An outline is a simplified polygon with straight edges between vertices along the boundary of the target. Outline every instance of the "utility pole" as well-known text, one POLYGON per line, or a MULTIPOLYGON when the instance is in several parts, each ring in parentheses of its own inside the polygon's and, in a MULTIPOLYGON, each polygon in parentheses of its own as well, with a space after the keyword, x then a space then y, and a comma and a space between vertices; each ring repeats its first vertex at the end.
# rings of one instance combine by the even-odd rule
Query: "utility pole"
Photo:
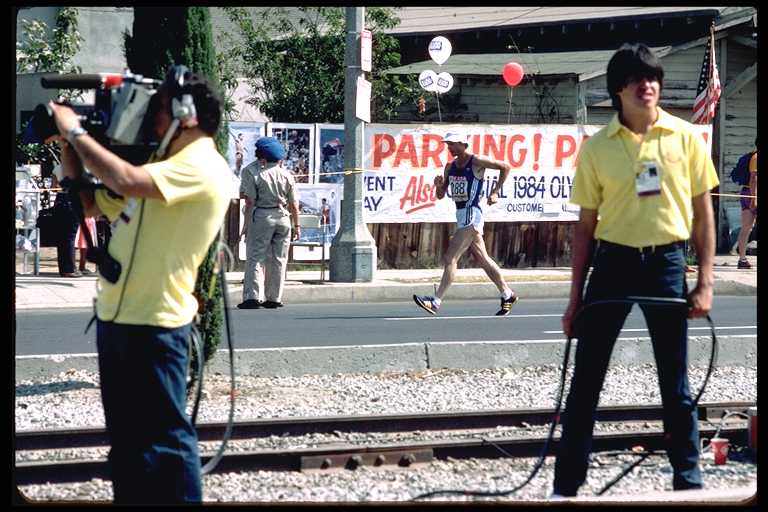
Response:
MULTIPOLYGON (((377 260, 377 251, 374 240, 363 221, 363 176, 361 172, 356 171, 344 175, 344 190, 341 215, 341 226, 333 240, 330 250, 330 280, 337 282, 372 282, 377 260)), ((360 35, 364 27, 364 7, 346 7, 345 90, 344 104, 345 134, 344 164, 346 169, 363 169, 363 144, 364 122, 356 116, 357 80, 365 74, 361 71, 360 35)))

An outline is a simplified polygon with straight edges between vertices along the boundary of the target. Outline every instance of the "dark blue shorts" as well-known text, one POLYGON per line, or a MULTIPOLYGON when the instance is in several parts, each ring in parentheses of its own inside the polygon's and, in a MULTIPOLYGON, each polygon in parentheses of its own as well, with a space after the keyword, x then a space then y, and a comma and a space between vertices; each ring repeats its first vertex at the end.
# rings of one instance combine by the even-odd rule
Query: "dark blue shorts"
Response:
MULTIPOLYGON (((742 211, 751 209, 750 207, 752 198, 751 197, 751 190, 749 186, 744 186, 741 188, 740 195, 742 196, 740 199, 740 203, 742 211)), ((757 208, 752 212, 757 214, 757 208)))

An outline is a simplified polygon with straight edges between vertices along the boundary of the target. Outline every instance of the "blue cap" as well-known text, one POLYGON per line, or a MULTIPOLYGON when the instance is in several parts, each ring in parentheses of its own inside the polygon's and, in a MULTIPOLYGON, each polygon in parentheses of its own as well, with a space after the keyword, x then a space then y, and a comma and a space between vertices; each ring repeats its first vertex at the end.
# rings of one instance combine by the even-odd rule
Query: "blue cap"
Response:
POLYGON ((272 137, 262 137, 257 140, 255 144, 256 153, 256 157, 260 159, 264 159, 271 162, 274 162, 285 159, 286 155, 286 150, 276 138, 272 137))

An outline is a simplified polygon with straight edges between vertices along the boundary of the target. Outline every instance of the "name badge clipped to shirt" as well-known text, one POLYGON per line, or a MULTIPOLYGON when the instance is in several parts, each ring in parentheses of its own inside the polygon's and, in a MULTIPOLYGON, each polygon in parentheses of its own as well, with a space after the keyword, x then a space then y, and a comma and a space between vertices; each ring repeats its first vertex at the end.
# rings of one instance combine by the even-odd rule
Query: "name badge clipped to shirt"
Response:
POLYGON ((638 196, 647 196, 661 194, 660 167, 655 161, 646 161, 641 163, 643 170, 636 177, 636 189, 638 196))

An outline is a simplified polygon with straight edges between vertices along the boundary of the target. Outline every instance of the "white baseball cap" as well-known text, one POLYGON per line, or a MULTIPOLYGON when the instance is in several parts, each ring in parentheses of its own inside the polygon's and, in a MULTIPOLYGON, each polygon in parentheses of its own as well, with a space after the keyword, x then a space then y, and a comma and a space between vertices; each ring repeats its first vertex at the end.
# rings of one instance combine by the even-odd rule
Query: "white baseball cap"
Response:
POLYGON ((447 143, 454 142, 458 142, 468 144, 468 136, 465 134, 457 132, 449 132, 443 137, 442 141, 447 143))

